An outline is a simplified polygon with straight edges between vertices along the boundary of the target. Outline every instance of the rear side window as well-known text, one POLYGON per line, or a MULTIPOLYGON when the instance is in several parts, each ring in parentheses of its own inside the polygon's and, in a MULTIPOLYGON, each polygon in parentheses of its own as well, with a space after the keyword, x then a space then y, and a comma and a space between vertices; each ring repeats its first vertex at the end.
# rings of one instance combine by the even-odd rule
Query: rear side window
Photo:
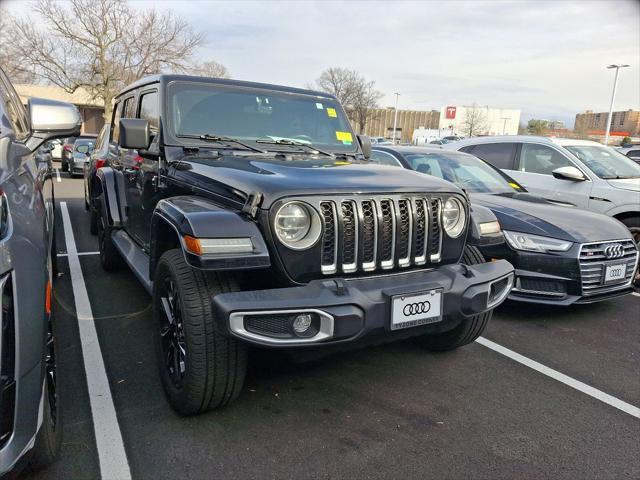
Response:
POLYGON ((626 155, 631 158, 636 159, 640 159, 640 149, 635 149, 637 150, 630 150, 626 155))
POLYGON ((159 123, 159 116, 158 93, 154 91, 152 92, 144 93, 141 97, 140 103, 139 118, 147 120, 152 132, 157 132, 159 123))
POLYGON ((113 119, 112 139, 116 144, 119 140, 119 122, 122 115, 122 102, 118 102, 114 108, 113 119))
MULTIPOLYGON (((514 159, 516 147, 516 143, 490 143, 486 144, 475 145, 471 152, 475 156, 479 157, 497 168, 510 170, 514 168, 514 159)), ((461 151, 469 152, 466 149, 461 151)))

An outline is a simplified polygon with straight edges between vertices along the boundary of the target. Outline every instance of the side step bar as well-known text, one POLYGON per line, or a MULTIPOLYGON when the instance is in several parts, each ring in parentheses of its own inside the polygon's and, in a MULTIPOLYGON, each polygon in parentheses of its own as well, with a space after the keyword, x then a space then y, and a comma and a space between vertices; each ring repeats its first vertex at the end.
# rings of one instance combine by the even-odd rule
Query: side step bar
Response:
POLYGON ((113 243, 135 275, 151 296, 153 289, 153 281, 148 277, 150 258, 128 235, 124 230, 119 229, 112 232, 112 239, 113 243))

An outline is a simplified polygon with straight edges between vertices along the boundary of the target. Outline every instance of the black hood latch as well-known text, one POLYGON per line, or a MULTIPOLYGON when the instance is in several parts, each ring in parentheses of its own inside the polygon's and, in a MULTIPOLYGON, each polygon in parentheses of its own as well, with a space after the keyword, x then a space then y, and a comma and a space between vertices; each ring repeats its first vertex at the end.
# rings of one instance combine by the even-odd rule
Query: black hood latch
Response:
POLYGON ((263 198, 263 194, 256 191, 252 191, 249 195, 242 208, 242 212, 252 218, 255 218, 260 204, 263 198))

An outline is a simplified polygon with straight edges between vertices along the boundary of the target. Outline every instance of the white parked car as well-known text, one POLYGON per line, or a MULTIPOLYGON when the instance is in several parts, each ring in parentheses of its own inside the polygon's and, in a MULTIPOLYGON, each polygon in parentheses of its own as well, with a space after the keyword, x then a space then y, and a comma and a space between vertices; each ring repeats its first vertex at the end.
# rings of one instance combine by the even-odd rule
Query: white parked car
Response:
POLYGON ((640 242, 640 164, 615 150, 596 142, 573 139, 526 136, 496 136, 471 138, 443 145, 444 149, 451 149, 470 153, 503 170, 532 193, 558 204, 578 207, 612 216, 628 226, 637 242, 640 242))
POLYGON ((635 145, 630 147, 626 147, 616 148, 617 151, 621 153, 635 161, 635 162, 640 163, 640 145, 635 145))

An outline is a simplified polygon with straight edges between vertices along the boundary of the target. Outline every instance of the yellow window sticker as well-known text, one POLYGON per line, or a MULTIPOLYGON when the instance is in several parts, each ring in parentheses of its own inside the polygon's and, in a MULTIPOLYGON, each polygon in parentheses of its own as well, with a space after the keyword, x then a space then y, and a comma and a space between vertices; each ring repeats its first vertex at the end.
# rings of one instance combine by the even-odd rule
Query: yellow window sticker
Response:
POLYGON ((509 185, 513 188, 517 190, 520 190, 520 186, 512 182, 509 182, 509 185))
POLYGON ((336 118, 337 116, 336 110, 333 108, 328 108, 330 107, 326 108, 327 114, 329 117, 336 118))
POLYGON ((353 141, 351 133, 349 132, 336 131, 336 136, 337 140, 342 141, 343 143, 347 142, 351 143, 353 141))

